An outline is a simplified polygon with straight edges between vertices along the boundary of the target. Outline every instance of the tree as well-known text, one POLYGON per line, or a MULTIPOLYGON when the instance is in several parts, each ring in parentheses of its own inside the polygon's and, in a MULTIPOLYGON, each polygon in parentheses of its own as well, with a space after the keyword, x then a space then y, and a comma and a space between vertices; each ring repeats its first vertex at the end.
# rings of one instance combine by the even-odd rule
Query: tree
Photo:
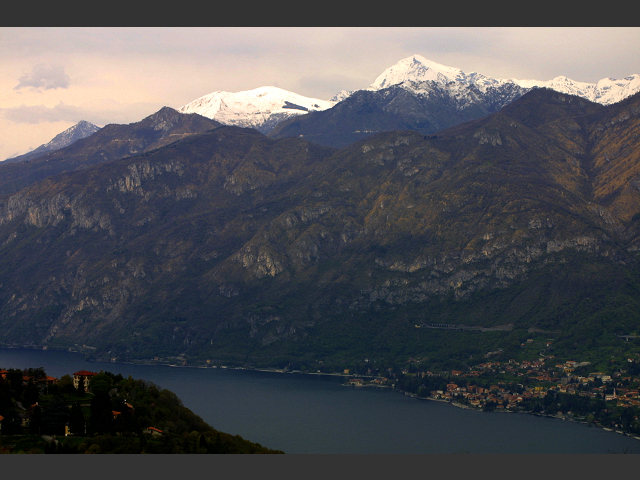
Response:
POLYGON ((74 393, 75 391, 73 384, 73 379, 69 374, 65 374, 59 378, 56 384, 56 389, 59 393, 63 394, 68 393, 74 393))
POLYGON ((69 411, 66 400, 60 395, 55 395, 45 401, 43 398, 42 407, 42 433, 57 435, 64 435, 65 426, 69 420, 69 411))
POLYGON ((89 390, 95 394, 108 393, 113 386, 113 375, 105 372, 100 372, 90 378, 89 385, 89 390))
POLYGON ((40 406, 36 404, 31 411, 30 419, 29 424, 29 430, 31 433, 38 434, 42 433, 42 410, 40 406))
POLYGON ((42 380, 46 379, 46 375, 45 370, 41 367, 37 367, 39 368, 29 368, 26 370, 26 374, 35 380, 42 380))
POLYGON ((39 386, 35 383, 33 379, 30 379, 27 384, 24 388, 22 395, 23 402, 25 406, 29 406, 34 404, 38 402, 40 393, 39 386))
POLYGON ((111 400, 107 392, 97 392, 91 400, 90 407, 90 429, 92 433, 107 433, 111 432, 113 419, 111 400))
POLYGON ((86 421, 79 402, 75 402, 71 408, 69 422, 70 429, 73 435, 82 435, 86 434, 86 421))
POLYGON ((16 369, 9 369, 6 376, 8 382, 11 390, 16 397, 21 397, 23 389, 23 371, 16 369))

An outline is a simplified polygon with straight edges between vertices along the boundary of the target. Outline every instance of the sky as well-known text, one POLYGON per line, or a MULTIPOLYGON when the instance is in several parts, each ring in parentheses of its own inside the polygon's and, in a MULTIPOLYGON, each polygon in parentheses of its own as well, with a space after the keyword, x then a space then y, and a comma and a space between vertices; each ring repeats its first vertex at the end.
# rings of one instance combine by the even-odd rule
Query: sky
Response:
POLYGON ((136 122, 165 106, 178 108, 203 95, 218 90, 235 92, 270 85, 310 97, 327 100, 340 91, 366 88, 388 67, 409 56, 417 54, 439 63, 498 78, 549 80, 561 74, 577 81, 594 82, 605 77, 620 78, 640 72, 640 27, 275 27, 0 27, 0 160, 31 151, 82 119, 100 126, 136 122))

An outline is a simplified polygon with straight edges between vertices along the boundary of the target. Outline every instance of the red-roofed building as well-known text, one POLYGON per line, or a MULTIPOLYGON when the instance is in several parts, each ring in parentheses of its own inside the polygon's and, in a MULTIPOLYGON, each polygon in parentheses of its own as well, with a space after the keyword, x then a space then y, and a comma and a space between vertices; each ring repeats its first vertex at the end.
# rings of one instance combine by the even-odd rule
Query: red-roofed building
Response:
POLYGON ((146 432, 154 436, 159 436, 164 434, 164 432, 156 427, 150 426, 148 428, 147 426, 146 432))
POLYGON ((73 382, 74 388, 79 389, 81 384, 83 385, 84 391, 88 391, 90 378, 98 373, 85 370, 81 370, 73 373, 73 382))

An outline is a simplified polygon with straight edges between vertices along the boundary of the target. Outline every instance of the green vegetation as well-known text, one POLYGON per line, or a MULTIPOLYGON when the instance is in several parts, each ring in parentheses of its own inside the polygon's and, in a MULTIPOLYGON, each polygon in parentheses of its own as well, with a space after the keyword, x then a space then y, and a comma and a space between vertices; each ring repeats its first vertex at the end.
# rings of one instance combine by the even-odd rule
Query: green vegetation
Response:
POLYGON ((76 388, 70 374, 57 379, 47 376, 43 369, 0 370, 0 453, 203 453, 226 454, 283 453, 246 440, 239 436, 217 431, 184 406, 174 393, 146 381, 102 371, 91 376, 82 377, 76 388), (83 378, 90 379, 87 391, 83 388, 83 378))

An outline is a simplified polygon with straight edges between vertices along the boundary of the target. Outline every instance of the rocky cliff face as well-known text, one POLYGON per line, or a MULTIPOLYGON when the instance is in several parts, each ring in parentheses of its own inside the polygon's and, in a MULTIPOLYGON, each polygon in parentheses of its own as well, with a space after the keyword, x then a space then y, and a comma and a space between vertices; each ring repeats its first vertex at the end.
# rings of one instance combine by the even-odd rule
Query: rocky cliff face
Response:
MULTIPOLYGON (((148 152, 41 181, 0 201, 0 305, 2 341, 59 345, 86 344, 117 358, 183 354, 194 357, 272 359, 289 348, 320 359, 331 355, 349 337, 412 345, 406 326, 439 320, 489 326, 511 324, 521 328, 553 328, 579 335, 578 320, 606 314, 621 297, 633 299, 640 243, 639 96, 609 108, 545 90, 532 92, 497 114, 428 136, 415 132, 387 132, 338 150, 316 146, 298 138, 274 140, 247 128, 220 127, 148 152)), ((638 315, 624 310, 607 329, 639 321, 638 315)))

